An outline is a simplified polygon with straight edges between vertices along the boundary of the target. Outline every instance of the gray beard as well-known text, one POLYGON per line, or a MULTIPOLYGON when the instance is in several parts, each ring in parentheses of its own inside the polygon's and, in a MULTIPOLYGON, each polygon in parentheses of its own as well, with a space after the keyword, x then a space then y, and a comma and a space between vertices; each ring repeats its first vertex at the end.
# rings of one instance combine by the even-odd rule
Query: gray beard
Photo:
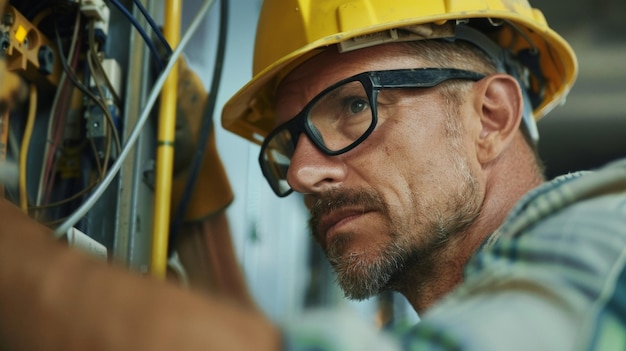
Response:
MULTIPOLYGON (((471 224, 479 214, 480 204, 478 197, 478 183, 471 174, 465 173, 462 178, 464 187, 450 198, 444 210, 430 217, 429 222, 420 224, 424 229, 419 233, 414 232, 413 226, 395 227, 391 235, 391 241, 383 248, 373 248, 378 252, 350 253, 345 254, 344 246, 351 240, 351 236, 359 233, 343 235, 331 243, 327 249, 326 255, 336 274, 336 280, 347 298, 355 300, 364 300, 387 290, 398 290, 408 286, 419 287, 422 280, 432 275, 432 268, 440 250, 444 250, 448 243, 471 224), (415 237, 425 240, 420 244, 416 243, 415 237)), ((366 208, 376 208, 393 220, 389 215, 388 207, 377 194, 372 194, 367 191, 360 191, 356 193, 326 194, 311 210, 310 229, 315 232, 320 214, 337 209, 346 204, 362 204, 366 208)))
POLYGON ((344 255, 340 255, 343 251, 342 246, 351 239, 348 235, 335 241, 330 247, 327 253, 328 259, 336 274, 336 280, 347 298, 355 300, 361 300, 366 299, 388 289, 398 272, 404 271, 407 262, 412 254, 400 245, 394 240, 377 254, 374 260, 367 260, 362 256, 365 254, 351 253, 344 255))

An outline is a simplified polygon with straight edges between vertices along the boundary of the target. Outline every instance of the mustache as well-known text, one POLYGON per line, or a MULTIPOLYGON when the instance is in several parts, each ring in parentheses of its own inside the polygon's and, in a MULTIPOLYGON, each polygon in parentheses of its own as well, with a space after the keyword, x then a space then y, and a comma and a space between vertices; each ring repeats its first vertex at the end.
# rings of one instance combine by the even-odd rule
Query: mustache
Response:
POLYGON ((366 211, 379 211, 386 215, 387 207, 385 202, 381 196, 373 190, 369 189, 354 189, 352 190, 332 190, 318 195, 317 199, 310 209, 309 227, 316 238, 321 218, 329 214, 346 207, 359 207, 366 211))

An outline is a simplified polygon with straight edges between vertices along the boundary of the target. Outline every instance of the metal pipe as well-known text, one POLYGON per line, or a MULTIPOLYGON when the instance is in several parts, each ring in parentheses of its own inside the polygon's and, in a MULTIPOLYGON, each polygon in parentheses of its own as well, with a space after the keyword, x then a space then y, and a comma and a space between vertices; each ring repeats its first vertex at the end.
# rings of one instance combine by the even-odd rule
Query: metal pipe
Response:
MULTIPOLYGON (((168 242, 170 222, 170 206, 174 149, 178 72, 177 64, 175 64, 166 80, 162 91, 160 103, 157 148, 157 156, 155 177, 155 206, 154 210, 151 265, 150 270, 152 275, 159 278, 164 278, 166 274, 168 242)), ((163 35, 172 47, 176 47, 180 40, 182 0, 165 0, 163 35)))

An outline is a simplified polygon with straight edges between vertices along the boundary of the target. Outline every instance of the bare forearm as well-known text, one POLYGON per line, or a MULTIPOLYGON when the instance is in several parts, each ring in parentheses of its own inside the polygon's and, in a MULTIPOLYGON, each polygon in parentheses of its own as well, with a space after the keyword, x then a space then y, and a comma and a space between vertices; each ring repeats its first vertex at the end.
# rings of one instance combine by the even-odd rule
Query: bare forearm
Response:
POLYGON ((168 284, 136 275, 91 259, 52 240, 47 229, 29 220, 10 204, 2 201, 0 209, 0 348, 15 350, 142 350, 278 349, 278 333, 263 317, 220 301, 201 297, 168 284))

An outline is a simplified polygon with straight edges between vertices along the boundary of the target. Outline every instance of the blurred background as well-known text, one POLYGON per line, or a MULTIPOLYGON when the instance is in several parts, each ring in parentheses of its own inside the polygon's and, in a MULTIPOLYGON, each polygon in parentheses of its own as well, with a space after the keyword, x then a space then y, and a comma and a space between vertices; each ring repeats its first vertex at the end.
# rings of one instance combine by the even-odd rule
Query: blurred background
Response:
POLYGON ((626 3, 614 0, 602 0, 598 1, 584 0, 569 1, 557 0, 534 0, 530 4, 542 10, 550 25, 568 41, 577 54, 579 62, 579 77, 569 96, 565 105, 556 109, 538 124, 541 136, 540 152, 547 165, 547 172, 550 177, 572 171, 597 167, 613 159, 626 155, 626 67, 623 63, 626 58, 626 24, 623 20, 623 16, 626 12, 626 3))

